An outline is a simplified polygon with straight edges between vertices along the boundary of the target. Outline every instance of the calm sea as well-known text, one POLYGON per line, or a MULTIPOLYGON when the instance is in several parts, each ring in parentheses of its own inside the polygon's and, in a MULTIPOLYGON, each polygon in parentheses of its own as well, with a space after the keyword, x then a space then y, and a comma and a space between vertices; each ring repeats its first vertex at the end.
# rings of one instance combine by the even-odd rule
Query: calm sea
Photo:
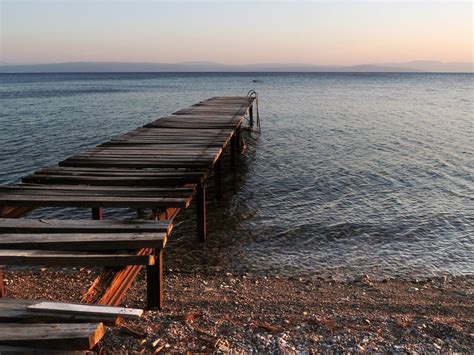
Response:
MULTIPOLYGON (((247 138, 251 144, 238 177, 226 179, 226 197, 222 202, 209 201, 209 241, 205 246, 194 243, 194 224, 191 211, 187 211, 178 221, 166 254, 167 267, 181 270, 207 269, 240 272, 247 271, 272 274, 346 277, 365 273, 378 277, 395 276, 420 277, 444 274, 474 274, 474 75, 463 74, 179 74, 0 74, 0 183, 18 182, 21 176, 160 117, 209 97, 219 95, 245 95, 250 88, 259 91, 262 134, 247 138)), ((31 215, 63 218, 88 218, 90 211, 42 209, 31 215)), ((105 211, 105 216, 111 218, 130 215, 132 211, 105 211)))

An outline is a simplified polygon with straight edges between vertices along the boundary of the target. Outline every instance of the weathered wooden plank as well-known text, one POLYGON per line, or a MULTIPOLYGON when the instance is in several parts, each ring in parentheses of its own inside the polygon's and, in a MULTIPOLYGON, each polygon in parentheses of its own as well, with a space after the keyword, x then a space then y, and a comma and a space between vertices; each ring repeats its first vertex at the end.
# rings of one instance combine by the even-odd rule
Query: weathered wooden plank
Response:
MULTIPOLYGON (((151 132, 149 134, 137 133, 133 134, 129 134, 118 136, 111 139, 113 140, 119 140, 135 138, 136 139, 159 139, 165 141, 173 141, 177 144, 183 144, 186 142, 197 144, 201 144, 211 140, 220 139, 224 139, 227 135, 225 131, 223 134, 208 135, 180 134, 162 134, 151 132)), ((228 127, 217 127, 221 130, 228 130, 228 127)), ((157 129, 162 129, 162 127, 151 127, 157 129)), ((196 122, 195 124, 200 124, 196 122)))
POLYGON ((188 148, 184 145, 182 150, 178 147, 168 149, 165 144, 164 148, 155 148, 152 150, 147 147, 147 149, 136 147, 129 147, 125 150, 123 147, 109 146, 100 147, 88 150, 79 154, 91 154, 107 152, 120 153, 147 154, 154 155, 176 155, 176 153, 181 153, 177 155, 181 155, 211 155, 219 153, 219 147, 209 148, 196 147, 188 148))
POLYGON ((65 350, 38 348, 26 347, 20 346, 16 346, 0 345, 0 354, 5 355, 10 355, 24 354, 26 355, 40 354, 68 355, 87 355, 86 351, 74 350, 65 350))
POLYGON ((196 116, 182 115, 174 115, 176 116, 162 117, 143 126, 140 131, 131 131, 134 132, 147 132, 141 130, 148 129, 172 130, 176 131, 183 130, 182 134, 191 135, 193 130, 201 130, 204 132, 211 132, 220 129, 226 131, 230 130, 234 126, 239 124, 243 121, 244 117, 209 117, 200 115, 196 116), (175 127, 166 127, 160 128, 159 124, 163 123, 190 124, 206 124, 211 127, 204 126, 193 129, 179 126, 175 127), (215 128, 211 126, 215 124, 215 128), (223 126, 222 128, 218 126, 223 126))
POLYGON ((165 144, 164 148, 154 148, 152 150, 149 146, 141 147, 126 147, 116 146, 100 147, 88 150, 84 152, 89 154, 94 153, 101 152, 121 153, 142 154, 154 154, 175 155, 176 153, 180 153, 183 155, 189 153, 192 155, 200 154, 209 155, 217 154, 220 152, 220 148, 206 148, 199 147, 191 148, 186 148, 187 146, 178 147, 174 147, 171 149, 165 148, 167 147, 165 144))
MULTIPOLYGON (((174 169, 131 169, 109 168, 92 168, 66 167, 54 166, 56 167, 44 168, 39 170, 35 173, 58 173, 56 172, 65 173, 63 172, 80 173, 85 172, 90 173, 94 173, 107 174, 108 176, 112 176, 115 174, 121 174, 118 176, 138 176, 146 175, 153 176, 171 176, 180 175, 178 176, 187 175, 197 175, 202 176, 206 174, 205 170, 174 169)), ((126 146, 122 148, 127 149, 126 146)))
POLYGON ((172 228, 172 222, 163 220, 156 221, 146 220, 106 220, 102 221, 82 220, 32 219, 20 219, 0 218, 0 233, 138 233, 142 232, 153 233, 169 233, 172 228))
POLYGON ((219 122, 223 121, 228 122, 233 121, 240 122, 244 118, 240 116, 234 117, 229 117, 228 115, 218 116, 214 115, 210 116, 194 115, 171 115, 167 116, 161 117, 155 120, 150 122, 143 126, 147 128, 150 123, 162 121, 193 121, 191 122, 200 121, 207 121, 211 122, 214 121, 219 122))
POLYGON ((0 185, 0 191, 8 191, 23 190, 40 191, 45 189, 55 191, 73 191, 71 192, 84 191, 88 193, 118 194, 116 195, 124 194, 124 196, 143 193, 153 194, 154 193, 175 193, 188 194, 193 193, 195 189, 191 187, 183 187, 185 186, 177 187, 138 187, 134 188, 112 187, 77 186, 61 185, 48 186, 24 183, 25 184, 0 185))
POLYGON ((154 153, 150 154, 146 153, 138 153, 122 151, 121 152, 105 151, 104 152, 84 153, 75 155, 67 160, 82 159, 109 159, 120 160, 127 159, 125 160, 144 161, 179 161, 183 160, 186 161, 207 161, 212 160, 216 154, 205 154, 201 152, 194 154, 187 154, 179 152, 173 153, 160 154, 154 153))
POLYGON ((187 198, 157 197, 125 197, 81 196, 48 196, 22 195, 17 195, 9 194, 0 196, 0 204, 11 206, 58 207, 78 207, 85 208, 100 207, 123 208, 143 208, 166 207, 188 207, 191 200, 187 198))
MULTIPOLYGON (((232 132, 232 128, 198 128, 194 129, 180 128, 162 128, 148 127, 146 126, 120 135, 113 138, 128 136, 144 136, 149 135, 174 137, 178 136, 197 137, 205 138, 215 136, 221 136, 232 132)), ((170 119, 165 120, 159 119, 154 123, 161 122, 187 122, 191 121, 195 123, 230 123, 231 121, 227 122, 223 121, 211 120, 213 121, 205 120, 196 120, 170 119)))
POLYGON ((191 196, 194 192, 194 188, 182 187, 127 187, 129 188, 104 186, 105 187, 89 186, 55 185, 50 186, 39 184, 23 184, 19 185, 4 185, 0 186, 0 199, 5 195, 42 195, 46 194, 49 196, 93 196, 124 197, 183 197, 185 198, 191 196))
POLYGON ((235 117, 235 116, 239 116, 243 115, 247 112, 248 108, 242 108, 237 110, 231 109, 233 108, 228 109, 224 107, 204 106, 202 107, 193 107, 186 109, 180 110, 173 113, 175 115, 179 115, 184 114, 188 115, 191 114, 195 115, 198 114, 202 114, 208 116, 213 115, 227 115, 235 117))
POLYGON ((139 318, 143 315, 143 310, 139 309, 94 305, 77 304, 56 302, 43 301, 38 303, 27 306, 27 310, 33 312, 41 312, 65 314, 73 314, 93 316, 105 316, 109 317, 114 316, 119 316, 125 318, 139 318))
POLYGON ((210 160, 213 160, 213 156, 199 156, 201 155, 193 156, 184 155, 176 156, 164 156, 142 155, 133 155, 121 154, 117 155, 109 154, 96 154, 92 155, 82 154, 78 154, 67 159, 63 161, 66 162, 77 160, 95 160, 128 161, 132 161, 156 163, 163 162, 165 163, 170 162, 194 162, 199 163, 206 162, 210 160))
POLYGON ((102 315, 98 316, 83 314, 71 314, 59 313, 41 312, 33 313, 27 310, 28 306, 38 303, 38 300, 0 299, 0 323, 82 323, 102 323, 113 326, 118 324, 118 317, 102 315))
POLYGON ((226 140, 225 138, 213 139, 212 141, 208 139, 196 138, 188 138, 184 137, 181 141, 176 138, 171 139, 169 138, 143 139, 145 138, 123 138, 125 139, 117 138, 111 139, 111 140, 100 145, 101 147, 110 146, 120 146, 125 144, 134 146, 147 144, 148 145, 152 145, 151 149, 157 145, 172 145, 174 146, 180 144, 183 146, 190 145, 190 146, 199 145, 204 145, 214 147, 220 147, 226 140))
POLYGON ((208 145, 205 143, 201 143, 189 144, 185 142, 182 144, 177 143, 175 144, 171 143, 167 143, 145 144, 147 145, 139 144, 130 144, 126 146, 120 145, 115 145, 107 142, 96 147, 96 149, 105 149, 103 148, 118 150, 139 150, 144 152, 148 152, 150 150, 157 151, 175 149, 181 149, 184 151, 194 149, 200 149, 212 151, 218 150, 221 148, 217 146, 208 145))
MULTIPOLYGON (((190 128, 197 128, 201 127, 216 128, 222 129, 223 128, 235 128, 238 124, 226 124, 204 123, 198 123, 182 122, 184 123, 176 122, 162 122, 154 124, 153 125, 152 127, 159 128, 172 127, 179 128, 177 127, 190 128)), ((196 138, 194 137, 190 137, 189 139, 196 138)))
POLYGON ((145 130, 139 131, 132 131, 117 137, 117 138, 130 137, 150 137, 148 136, 157 137, 168 137, 172 138, 179 137, 189 137, 202 138, 204 139, 225 136, 232 133, 232 129, 224 129, 220 128, 212 129, 207 130, 204 132, 199 128, 195 129, 174 129, 173 132, 166 132, 171 130, 171 128, 154 128, 150 127, 145 130), (183 132, 177 132, 181 130, 183 132), (201 132, 197 131, 201 130, 201 132))
POLYGON ((0 344, 5 345, 11 345, 30 346, 43 348, 88 350, 92 349, 100 340, 104 336, 105 330, 102 323, 94 323, 72 324, 63 323, 49 324, 26 324, 2 323, 0 326, 0 344))
POLYGON ((91 167, 117 167, 140 168, 165 168, 176 167, 180 168, 184 167, 195 168, 210 168, 213 162, 207 161, 196 161, 192 160, 186 161, 178 161, 174 160, 166 161, 132 161, 134 160, 127 161, 123 161, 112 159, 79 159, 75 160, 66 160, 60 163, 61 166, 91 167))
POLYGON ((23 182, 43 184, 85 184, 99 186, 173 186, 171 185, 181 186, 188 183, 197 183, 202 180, 201 176, 196 177, 188 176, 166 177, 148 177, 144 176, 132 177, 127 176, 123 177, 92 176, 48 175, 33 174, 23 179, 23 182))
MULTIPOLYGON (((148 131, 138 132, 129 132, 129 133, 114 137, 113 139, 121 139, 133 137, 136 138, 148 138, 152 137, 164 139, 174 140, 178 140, 184 137, 188 139, 199 140, 207 140, 217 138, 225 138, 228 134, 232 133, 232 127, 217 127, 212 129, 216 132, 212 133, 201 134, 188 132, 189 133, 183 132, 181 134, 177 132, 173 133, 167 133, 162 131, 165 129, 169 129, 171 128, 157 127, 147 127, 148 131)), ((199 124, 204 122, 194 122, 194 124, 199 124)), ((178 123, 177 121, 173 121, 171 122, 178 123)), ((161 121, 158 123, 166 123, 161 121)))
POLYGON ((153 257, 146 255, 141 255, 122 253, 108 254, 104 254, 89 252, 70 252, 52 251, 30 250, 0 250, 0 265, 10 265, 47 266, 87 266, 91 267, 100 266, 116 266, 139 265, 153 265, 155 261, 153 257))
POLYGON ((67 251, 104 250, 130 249, 151 248, 163 249, 166 244, 167 233, 68 233, 46 233, 42 234, 38 233, 22 233, 20 234, 0 234, 0 248, 5 249, 25 249, 67 251))

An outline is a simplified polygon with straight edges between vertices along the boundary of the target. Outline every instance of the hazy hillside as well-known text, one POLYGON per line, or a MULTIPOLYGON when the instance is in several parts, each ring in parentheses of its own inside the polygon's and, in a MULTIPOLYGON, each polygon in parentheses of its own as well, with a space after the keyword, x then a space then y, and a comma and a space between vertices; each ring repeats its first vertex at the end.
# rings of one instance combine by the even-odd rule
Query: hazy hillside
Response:
POLYGON ((473 72, 473 63, 445 63, 434 61, 412 61, 414 62, 400 63, 367 64, 350 66, 328 66, 297 64, 263 64, 231 65, 209 62, 160 63, 131 63, 109 62, 76 62, 41 64, 17 65, 0 65, 0 72, 5 73, 9 73, 30 72, 34 73, 45 72, 473 72))

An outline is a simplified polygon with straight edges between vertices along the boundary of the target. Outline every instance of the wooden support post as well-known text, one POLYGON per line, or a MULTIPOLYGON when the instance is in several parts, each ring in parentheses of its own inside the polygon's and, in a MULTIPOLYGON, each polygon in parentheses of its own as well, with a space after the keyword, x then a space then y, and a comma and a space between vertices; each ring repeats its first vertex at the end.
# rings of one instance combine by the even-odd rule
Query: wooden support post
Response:
POLYGON ((92 219, 94 220, 98 220, 102 221, 102 208, 95 207, 93 208, 92 209, 92 219))
POLYGON ((236 146, 236 151, 237 155, 240 155, 242 150, 242 138, 241 134, 242 130, 242 125, 239 125, 236 130, 235 132, 236 146))
POLYGON ((197 185, 195 201, 196 205, 196 211, 197 233, 197 240, 201 242, 205 242, 206 238, 206 197, 205 182, 203 181, 197 185))
POLYGON ((253 103, 249 108, 249 120, 250 118, 249 125, 252 130, 254 124, 253 113, 253 103))
POLYGON ((163 309, 163 262, 162 258, 163 250, 159 249, 154 251, 155 259, 155 265, 147 265, 147 308, 150 309, 154 308, 163 309))
POLYGON ((232 169, 233 168, 234 168, 236 164, 237 145, 237 140, 236 142, 237 134, 236 132, 235 132, 231 139, 230 144, 230 155, 231 161, 230 161, 232 169))
POLYGON ((217 161, 215 162, 214 167, 215 191, 217 201, 218 200, 222 199, 222 157, 219 157, 217 161))

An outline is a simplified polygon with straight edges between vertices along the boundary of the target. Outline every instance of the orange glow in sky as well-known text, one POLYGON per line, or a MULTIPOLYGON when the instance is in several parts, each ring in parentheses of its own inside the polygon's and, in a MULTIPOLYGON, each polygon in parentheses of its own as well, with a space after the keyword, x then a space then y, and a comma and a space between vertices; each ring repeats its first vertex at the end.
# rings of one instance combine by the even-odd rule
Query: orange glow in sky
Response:
POLYGON ((0 61, 8 64, 78 61, 164 62, 211 61, 232 64, 259 63, 300 63, 348 65, 366 63, 399 62, 415 60, 437 60, 449 62, 473 62, 473 15, 471 2, 363 2, 359 1, 339 2, 239 2, 104 1, 84 1, 0 0, 1 22, 0 61))

